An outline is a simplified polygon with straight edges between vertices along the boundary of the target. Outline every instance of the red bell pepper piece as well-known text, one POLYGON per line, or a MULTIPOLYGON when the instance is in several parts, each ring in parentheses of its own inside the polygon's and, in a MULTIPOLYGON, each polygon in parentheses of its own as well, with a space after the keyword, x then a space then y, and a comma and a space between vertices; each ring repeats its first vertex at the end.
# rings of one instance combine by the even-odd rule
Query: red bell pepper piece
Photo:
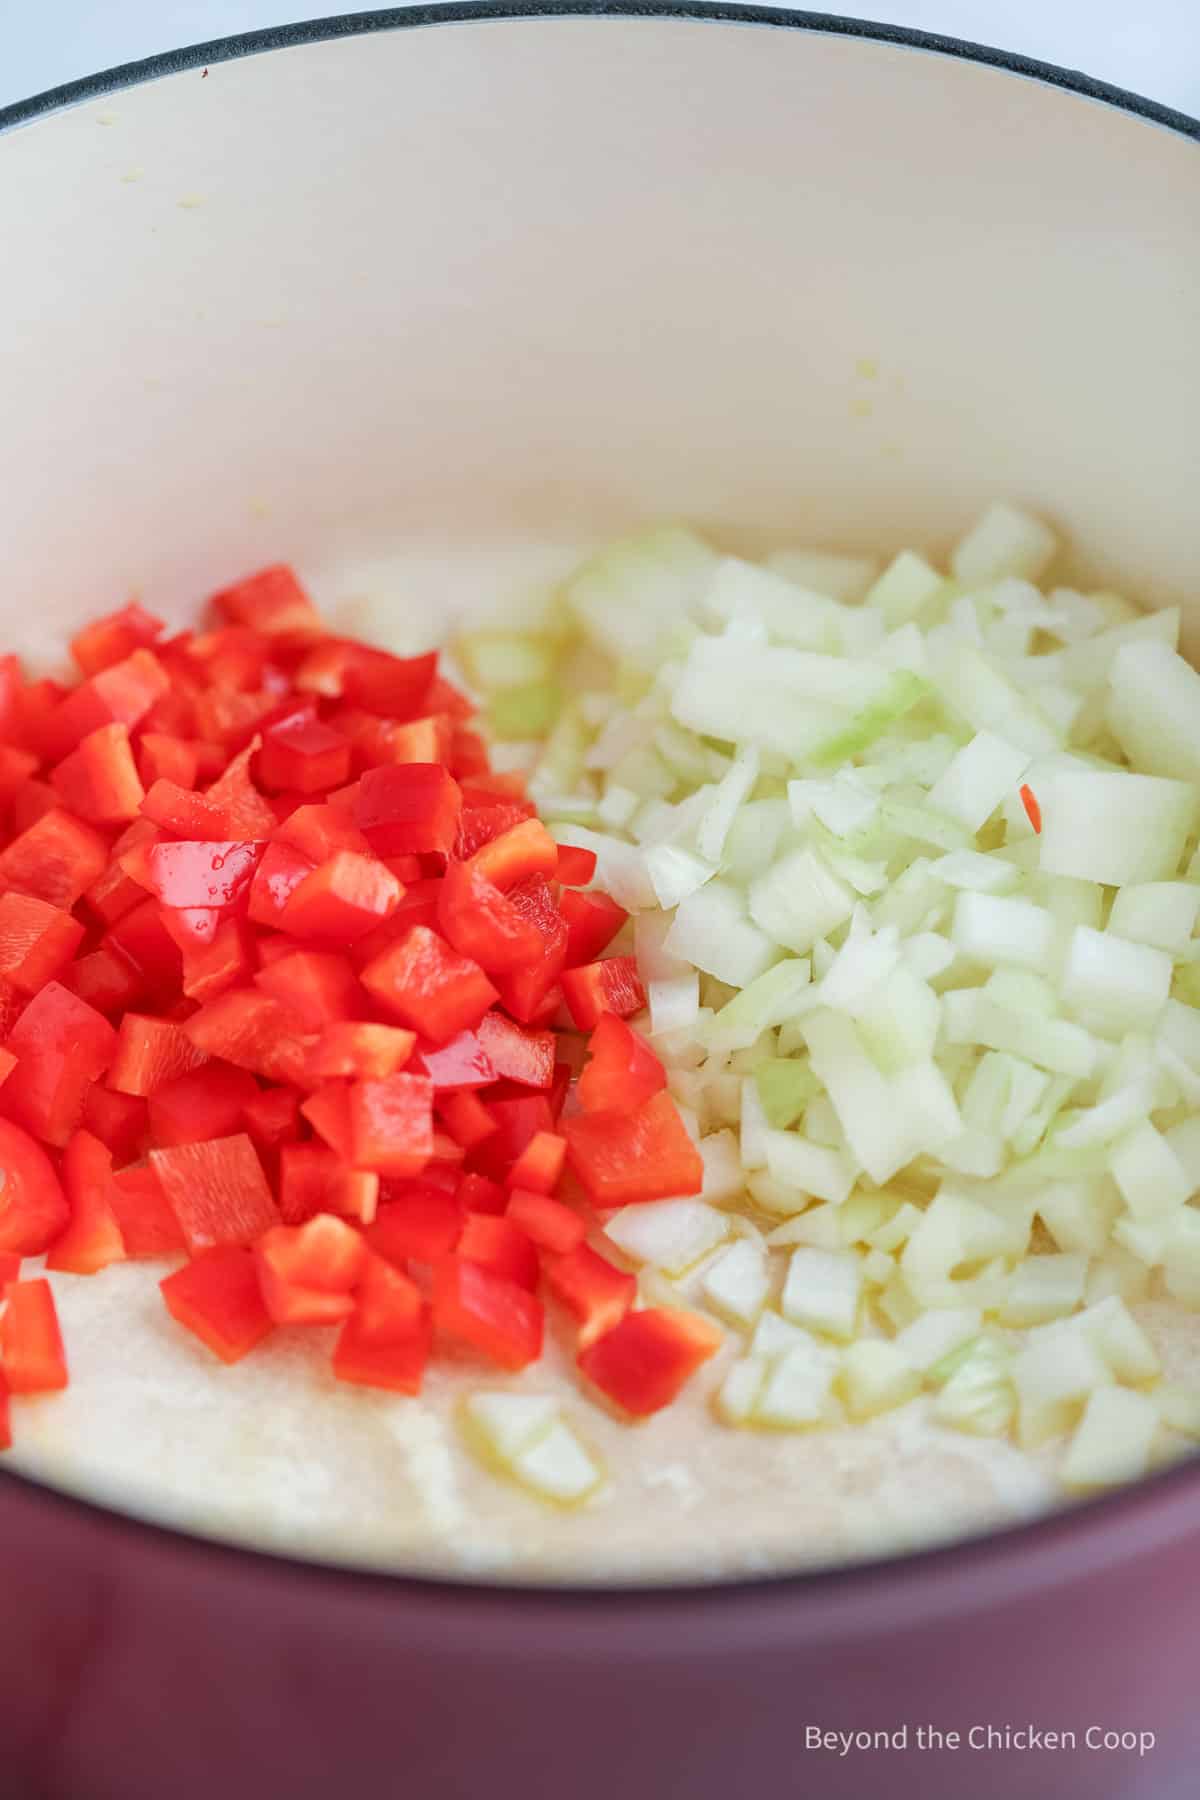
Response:
POLYGON ((133 822, 114 844, 110 858, 100 876, 88 887, 84 896, 89 907, 101 920, 110 924, 146 901, 145 891, 141 884, 132 880, 121 867, 120 858, 124 851, 144 842, 155 841, 158 834, 154 823, 144 818, 133 822))
POLYGON ((373 1170, 383 1176, 405 1177, 418 1174, 433 1155, 432 1085, 426 1077, 401 1073, 379 1080, 361 1080, 351 1083, 348 1092, 349 1160, 354 1167, 373 1170))
POLYGON ((21 788, 34 777, 40 761, 35 753, 22 750, 6 744, 0 744, 0 803, 6 806, 12 802, 21 788))
POLYGON ((470 1152, 496 1131, 496 1123, 488 1108, 475 1092, 464 1089, 437 1093, 437 1111, 439 1120, 451 1138, 466 1152, 470 1152))
POLYGON ((118 1039, 109 1021, 59 983, 51 981, 27 1006, 9 1036, 8 1047, 18 1058, 18 1065, 0 1089, 0 1111, 46 1142, 61 1148, 81 1121, 89 1086, 107 1070, 118 1039))
POLYGON ((227 1245, 205 1252, 159 1283, 168 1312, 226 1364, 235 1363, 257 1346, 274 1328, 261 1293, 253 1251, 238 1245, 227 1245))
POLYGON ((261 739, 255 734, 206 791, 205 799, 225 817, 227 837, 249 840, 269 837, 277 822, 272 808, 256 788, 251 778, 251 763, 261 747, 261 739))
POLYGON ((327 860, 342 849, 362 855, 368 854, 371 846, 345 811, 329 804, 302 804, 296 808, 274 833, 275 841, 289 844, 309 858, 314 866, 327 860))
POLYGON ((226 1138, 151 1150, 149 1159, 194 1257, 216 1245, 249 1244, 280 1220, 253 1143, 246 1134, 237 1134, 226 1138))
POLYGON ((443 765, 413 763, 368 769, 359 781, 354 820, 378 856, 448 851, 453 847, 461 809, 461 791, 443 765))
POLYGON ((174 734, 145 731, 141 734, 137 755, 137 770, 147 794, 161 780, 180 790, 189 790, 195 787, 199 772, 199 758, 194 744, 174 734))
POLYGON ((10 743, 21 739, 24 725, 23 702, 25 684, 19 658, 10 653, 0 656, 0 740, 10 743))
POLYGON ((450 1255, 435 1266, 432 1299, 434 1326, 441 1332, 478 1351, 502 1367, 515 1370, 534 1362, 541 1355, 544 1321, 543 1307, 527 1289, 466 1258, 450 1255))
POLYGON ((368 1009, 366 996, 349 963, 337 953, 289 949, 287 954, 257 971, 254 978, 255 985, 293 1013, 304 1029, 317 1032, 334 1023, 363 1016, 368 1009))
POLYGON ((611 958, 567 970, 562 977, 563 994, 574 1022, 580 1030, 591 1031, 604 1013, 612 1013, 621 1018, 629 1017, 646 1007, 646 995, 633 956, 611 958))
POLYGON ((278 698, 275 693, 264 691, 250 693, 214 688, 200 691, 194 700, 194 727, 197 735, 206 740, 218 742, 228 751, 244 751, 255 743, 257 729, 278 711, 278 698))
POLYGON ((321 1213, 331 1213, 369 1224, 377 1214, 380 1178, 372 1172, 350 1170, 338 1153, 320 1143, 284 1143, 279 1150, 279 1206, 281 1219, 285 1225, 299 1225, 321 1213))
POLYGON ((67 912, 32 896, 9 892, 0 895, 0 972, 22 991, 33 994, 55 977, 74 956, 84 936, 84 927, 67 912))
POLYGON ((251 974, 253 953, 252 938, 243 920, 227 917, 219 920, 211 942, 183 947, 182 991, 188 998, 201 1003, 225 992, 233 986, 242 985, 251 974))
POLYGON ((116 722, 91 732, 54 770, 50 779, 62 802, 77 817, 102 826, 124 825, 138 816, 145 794, 131 750, 128 727, 116 722))
POLYGON ((560 844, 558 852, 557 878, 564 887, 584 887, 594 878, 598 860, 595 852, 582 847, 560 844))
POLYGON ((234 1135, 243 1126, 245 1111, 260 1095, 253 1077, 247 1070, 205 1060, 203 1064, 161 1082, 151 1092, 148 1104, 149 1134, 154 1147, 159 1149, 234 1135))
POLYGON ((454 1249, 462 1235, 466 1219, 466 1208, 454 1193, 418 1179, 413 1181, 389 1182, 383 1188, 382 1201, 375 1219, 366 1232, 367 1241, 376 1253, 392 1263, 404 1266, 410 1260, 430 1264, 454 1249))
POLYGON ((396 1073, 408 1063, 416 1041, 415 1034, 401 1028, 382 1024, 341 1021, 327 1025, 309 1054, 305 1078, 314 1086, 337 1077, 380 1079, 396 1073))
POLYGON ((310 1044, 299 1028, 297 1019, 269 995, 237 988, 208 1001, 184 1023, 184 1030, 197 1048, 270 1080, 295 1085, 301 1085, 310 1044))
POLYGON ((129 1259, 159 1259, 185 1250, 184 1236, 155 1171, 147 1162, 121 1170, 114 1175, 110 1195, 110 1203, 122 1234, 126 1255, 129 1259))
POLYGON ((586 1112, 633 1111, 667 1086, 667 1076, 663 1065, 642 1037, 613 1013, 601 1014, 590 1041, 590 1060, 580 1076, 577 1091, 580 1103, 586 1112))
POLYGON ((12 830, 18 834, 24 833, 37 823, 48 813, 58 810, 59 800, 57 792, 49 782, 31 777, 21 782, 14 792, 12 798, 12 830))
POLYGON ((476 1028, 496 997, 496 990, 478 964, 454 951, 434 930, 415 925, 399 943, 361 970, 362 984, 385 1010, 436 1044, 444 1044, 464 1030, 476 1028))
POLYGON ((463 809, 453 849, 455 860, 468 861, 484 846, 519 824, 536 817, 536 810, 531 802, 520 800, 505 800, 490 792, 463 785, 463 809))
POLYGON ((135 650, 152 645, 164 629, 163 621, 144 610, 136 601, 86 625, 72 638, 70 646, 71 654, 83 676, 89 677, 129 657, 135 650))
POLYGON ((148 1129, 147 1103, 139 1098, 117 1093, 97 1081, 90 1089, 84 1107, 83 1126, 108 1147, 118 1165, 128 1163, 141 1151, 148 1129))
POLYGON ((354 1148, 350 1116, 349 1083, 335 1079, 311 1094, 300 1105, 300 1112, 329 1147, 334 1150, 345 1165, 351 1165, 354 1148))
POLYGON ((507 1209, 510 1196, 500 1184, 479 1173, 469 1173, 463 1175, 458 1183, 456 1191, 459 1200, 468 1211, 496 1215, 503 1214, 507 1209))
POLYGON ((210 602, 217 612, 234 624, 243 625, 265 638, 281 638, 297 644, 322 636, 324 627, 315 606, 292 568, 284 563, 265 568, 214 594, 210 602))
POLYGON ((413 1395, 419 1393, 431 1346, 431 1329, 428 1311, 417 1288, 404 1273, 377 1256, 369 1256, 364 1268, 356 1309, 343 1327, 334 1351, 332 1366, 335 1377, 343 1381, 413 1395))
POLYGON ((539 1271, 537 1251, 532 1240, 515 1220, 508 1215, 500 1216, 473 1211, 467 1215, 457 1249, 458 1256, 532 1292, 536 1289, 539 1271))
POLYGON ((457 725, 453 734, 449 759, 450 768, 457 778, 479 778, 489 773, 490 762, 487 744, 479 733, 457 725))
POLYGON ((495 1132, 482 1144, 474 1159, 485 1173, 498 1173, 502 1180, 509 1167, 539 1131, 554 1131, 555 1123, 549 1103, 543 1093, 531 1093, 518 1097, 490 1098, 487 1104, 496 1126, 495 1132))
POLYGON ((107 843, 98 832, 55 805, 12 840, 0 856, 0 885, 38 898, 53 906, 69 909, 103 874, 109 861, 107 843))
POLYGON ((267 847, 259 864, 250 888, 248 906, 248 919, 261 926, 283 930, 282 920, 287 903, 292 894, 316 867, 305 855, 290 845, 282 842, 271 842, 267 847))
POLYGON ((552 1194, 560 1181, 565 1163, 566 1140, 558 1134, 539 1132, 528 1143, 513 1164, 505 1183, 511 1189, 524 1189, 543 1194, 552 1194))
POLYGON ((560 896, 559 907, 568 930, 567 963, 573 967, 593 961, 606 949, 627 921, 629 915, 606 895, 593 892, 582 893, 567 891, 560 896))
POLYGON ((552 1032, 519 1025, 497 1010, 493 1010, 478 1024, 478 1034, 498 1077, 529 1088, 546 1089, 552 1083, 555 1060, 555 1038, 552 1032))
POLYGON ((114 1262, 126 1259, 124 1241, 112 1204, 112 1152, 86 1129, 73 1134, 63 1154, 62 1173, 71 1211, 70 1223, 49 1249, 45 1267, 85 1275, 93 1274, 114 1262))
POLYGON ((439 1097, 450 1092, 485 1087, 496 1079, 496 1071, 477 1032, 468 1030, 458 1033, 439 1047, 424 1042, 418 1049, 414 1069, 418 1066, 429 1076, 439 1097))
POLYGON ((503 974, 529 963, 540 963, 545 943, 536 923, 527 918, 472 862, 450 862, 441 883, 437 911, 438 926, 455 949, 479 963, 489 975, 503 974))
POLYGON ((299 1225, 277 1225, 265 1233, 254 1247, 260 1287, 267 1311, 276 1324, 334 1324, 349 1317, 354 1308, 353 1291, 363 1270, 368 1250, 360 1233, 332 1214, 322 1213, 299 1225))
POLYGON ((551 993, 556 993, 553 1010, 557 1011, 557 986, 566 964, 568 937, 567 928, 545 876, 536 875, 510 889, 508 900, 538 932, 541 942, 540 955, 498 979, 502 1002, 513 1017, 526 1024, 537 1020, 551 993))
POLYGON ((102 942, 102 947, 119 952, 141 972, 145 986, 162 1002, 179 995, 184 974, 182 953, 163 923, 163 910, 157 901, 147 898, 140 905, 125 913, 111 925, 102 942))
POLYGON ((0 1320, 0 1360, 7 1389, 14 1394, 27 1394, 64 1389, 68 1384, 68 1373, 64 1348, 52 1290, 46 1279, 37 1279, 9 1284, 4 1290, 6 1305, 0 1320))
MULTIPOLYGON (((272 1151, 288 1144, 298 1136, 300 1119, 300 1094, 289 1088, 270 1088, 257 1091, 243 1104, 242 1123, 260 1151, 272 1151)), ((285 1222, 298 1222, 285 1216, 285 1222)))
POLYGON ((447 714, 453 721, 460 722, 473 716, 477 710, 473 701, 456 686, 435 672, 426 694, 426 705, 429 711, 447 714))
POLYGON ((309 652, 295 673, 296 689, 342 699, 354 707, 402 721, 430 712, 430 693, 437 666, 436 651, 411 658, 400 658, 358 643, 341 640, 326 640, 309 652))
POLYGON ((506 1210, 505 1217, 518 1226, 540 1250, 555 1254, 564 1254, 574 1250, 583 1242, 587 1228, 584 1219, 568 1206, 544 1193, 518 1188, 513 1191, 506 1210))
POLYGON ((579 1323, 578 1343, 585 1348, 613 1329, 630 1310, 637 1295, 637 1280, 633 1274, 620 1269, 585 1243, 563 1254, 545 1256, 543 1270, 548 1287, 579 1323))
POLYGON ((184 841, 138 846, 126 853, 122 864, 135 879, 142 879, 138 864, 144 857, 145 883, 162 904, 175 909, 195 908, 225 910, 238 904, 247 893, 266 847, 262 842, 184 841))
POLYGON ((699 1151, 688 1135, 672 1098, 662 1091, 633 1112, 587 1113, 563 1120, 562 1128, 568 1143, 568 1163, 597 1208, 614 1208, 628 1204, 699 1193, 703 1179, 703 1164, 699 1151))
POLYGON ((121 1021, 116 1046, 107 1075, 107 1086, 121 1093, 143 1097, 151 1096, 162 1086, 208 1062, 207 1053, 198 1048, 182 1027, 168 1020, 137 1013, 127 1013, 121 1021))
POLYGON ((69 1224, 70 1205, 52 1163, 40 1146, 22 1129, 5 1119, 0 1119, 0 1166, 5 1178, 0 1190, 0 1252, 24 1256, 41 1254, 69 1224))
POLYGON ((0 1451, 8 1450, 12 1446, 11 1415, 8 1387, 4 1377, 2 1365, 0 1367, 0 1451))
POLYGON ((82 739, 100 727, 116 722, 133 728, 170 688, 170 676, 151 650, 139 647, 123 660, 98 672, 70 692, 50 713, 39 732, 40 746, 49 760, 57 762, 75 748, 82 739))
POLYGON ((88 1005, 107 1016, 119 1014, 140 1002, 146 991, 145 977, 116 946, 102 945, 99 949, 67 965, 60 973, 63 985, 88 1005))
POLYGON ((303 794, 322 793, 345 782, 350 775, 351 747, 349 740, 318 719, 308 716, 283 722, 266 730, 257 766, 259 780, 269 791, 289 790, 303 794))
POLYGON ((554 1119, 557 1121, 561 1114, 575 1072, 570 1063, 563 1061, 556 1061, 550 1090, 548 1095, 554 1119))
POLYGON ((142 817, 179 838, 211 843, 228 840, 229 820, 225 809, 212 803, 206 796, 169 778, 158 778, 147 791, 141 804, 142 817))
POLYGON ((578 1360, 580 1369, 605 1395, 632 1417, 645 1417, 670 1404, 693 1373, 720 1348, 723 1335, 718 1326, 699 1315, 670 1308, 629 1312, 616 1326, 581 1351, 578 1360))
POLYGON ((470 865, 503 892, 534 875, 553 877, 557 869, 558 846, 539 820, 530 817, 485 843, 470 859, 470 865))
POLYGON ((280 928, 299 937, 332 939, 345 943, 376 927, 394 911, 402 893, 401 883, 375 858, 340 850, 300 881, 288 896, 280 918, 280 928))

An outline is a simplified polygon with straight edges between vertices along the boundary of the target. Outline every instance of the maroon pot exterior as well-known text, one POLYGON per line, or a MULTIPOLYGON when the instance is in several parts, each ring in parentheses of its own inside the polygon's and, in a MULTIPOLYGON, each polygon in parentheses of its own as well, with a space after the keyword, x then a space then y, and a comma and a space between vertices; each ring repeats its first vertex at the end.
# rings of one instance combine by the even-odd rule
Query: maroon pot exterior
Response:
POLYGON ((330 1794, 504 1800, 563 1793, 577 1800, 670 1796, 714 1800, 763 1789, 855 1800, 880 1793, 918 1800, 957 1800, 972 1791, 1012 1800, 1169 1800, 1193 1793, 1200 1729, 1193 1696, 1200 1632, 1192 1598, 1200 1572, 1200 1525, 1192 1482, 1157 1485, 1104 1512, 1082 1513, 951 1552, 839 1575, 709 1590, 598 1593, 472 1588, 333 1572, 187 1540, 1 1479, 0 1500, 0 1792, 9 1800, 329 1800, 330 1794), (1077 1734, 1075 1750, 974 1748, 969 1732, 1029 1727, 1077 1734), (906 1732, 904 1748, 817 1748, 811 1732, 906 1732), (1087 1747, 1088 1728, 1154 1734, 1144 1751, 1087 1747), (961 1733, 961 1748, 931 1749, 926 1727, 961 1733))

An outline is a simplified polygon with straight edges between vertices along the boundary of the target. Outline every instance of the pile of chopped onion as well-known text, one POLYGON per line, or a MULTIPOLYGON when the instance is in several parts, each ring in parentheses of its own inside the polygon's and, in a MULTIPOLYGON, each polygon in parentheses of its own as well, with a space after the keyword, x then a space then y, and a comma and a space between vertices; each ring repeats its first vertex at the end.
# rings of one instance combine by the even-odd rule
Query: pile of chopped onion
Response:
POLYGON ((459 649, 501 739, 539 741, 531 793, 560 841, 597 852, 596 884, 625 906, 650 1005, 643 1024, 705 1161, 701 1196, 623 1208, 605 1227, 657 1304, 685 1294, 746 1335, 715 1399, 730 1425, 793 1429, 873 1416, 924 1396, 934 1420, 961 1432, 1014 1436, 1027 1449, 1072 1433, 1061 1469, 1067 1486, 1088 1490, 1135 1474, 1200 1431, 1200 1394, 1162 1381, 1158 1356, 1131 1308, 1157 1292, 1200 1308, 1200 942, 1200 676, 1178 655, 1179 609, 1143 613, 1117 594, 1038 586, 1057 549, 1046 525, 1009 505, 994 505, 954 550, 947 575, 910 549, 882 568, 858 558, 789 551, 752 565, 673 527, 614 544, 565 585, 572 630, 474 634, 459 649))

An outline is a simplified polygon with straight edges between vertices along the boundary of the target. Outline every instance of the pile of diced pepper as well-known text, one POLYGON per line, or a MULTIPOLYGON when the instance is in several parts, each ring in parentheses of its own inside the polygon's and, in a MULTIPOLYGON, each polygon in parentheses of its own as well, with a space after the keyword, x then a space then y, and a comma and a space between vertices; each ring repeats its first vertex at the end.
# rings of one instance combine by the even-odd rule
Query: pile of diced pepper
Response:
POLYGON ((541 1357, 546 1297, 576 1335, 578 1364, 592 1391, 631 1417, 665 1406, 720 1341, 711 1322, 683 1311, 638 1308, 636 1279, 588 1241, 612 1208, 700 1191, 703 1163, 667 1092, 664 1068, 628 1021, 646 1001, 633 958, 608 951, 626 915, 590 883, 595 857, 554 843, 515 775, 493 773, 467 697, 439 673, 436 653, 406 659, 330 634, 292 570, 278 564, 212 597, 212 627, 173 636, 137 603, 89 625, 71 643, 81 681, 25 680, 16 657, 0 658, 0 1375, 0 1448, 9 1444, 8 1396, 65 1387, 68 1367, 50 1284, 20 1262, 46 1253, 46 1268, 90 1276, 125 1258, 180 1258, 160 1286, 168 1311, 222 1362, 237 1362, 278 1328, 338 1327, 331 1367, 341 1380, 414 1395, 435 1345, 447 1341, 511 1372, 541 1357))

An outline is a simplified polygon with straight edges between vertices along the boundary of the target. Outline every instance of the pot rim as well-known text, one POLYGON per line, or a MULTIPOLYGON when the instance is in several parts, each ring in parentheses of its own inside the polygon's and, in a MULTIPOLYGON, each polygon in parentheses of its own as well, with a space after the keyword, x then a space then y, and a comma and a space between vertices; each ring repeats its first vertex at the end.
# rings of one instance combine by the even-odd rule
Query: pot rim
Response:
MULTIPOLYGON (((563 1622, 566 1614, 627 1619, 634 1606, 643 1631, 652 1617, 672 1630, 698 1607, 720 1603, 728 1623, 739 1600, 744 1623, 758 1633, 767 1612, 800 1600, 827 1626, 879 1621, 878 1602, 886 1594, 894 1623, 909 1625, 990 1595, 1011 1599, 1032 1585, 1054 1585, 1111 1562, 1114 1530, 1128 1531, 1130 1555, 1148 1553, 1193 1527, 1200 1476, 1200 1453, 1107 1494, 997 1528, 889 1556, 822 1568, 698 1582, 606 1577, 603 1583, 495 1580, 340 1564, 215 1537, 69 1492, 0 1465, 0 1490, 38 1496, 51 1505, 138 1544, 149 1536, 192 1557, 254 1564, 284 1579, 293 1570, 313 1585, 332 1583, 454 1608, 487 1606, 563 1622)), ((1200 119, 1070 68, 923 30, 823 13, 705 0, 451 0, 445 4, 416 5, 334 16, 223 37, 114 67, 0 108, 0 134, 150 80, 283 49, 405 29, 490 21, 675 19, 689 24, 750 25, 886 45, 991 67, 1110 107, 1200 144, 1200 119)))

